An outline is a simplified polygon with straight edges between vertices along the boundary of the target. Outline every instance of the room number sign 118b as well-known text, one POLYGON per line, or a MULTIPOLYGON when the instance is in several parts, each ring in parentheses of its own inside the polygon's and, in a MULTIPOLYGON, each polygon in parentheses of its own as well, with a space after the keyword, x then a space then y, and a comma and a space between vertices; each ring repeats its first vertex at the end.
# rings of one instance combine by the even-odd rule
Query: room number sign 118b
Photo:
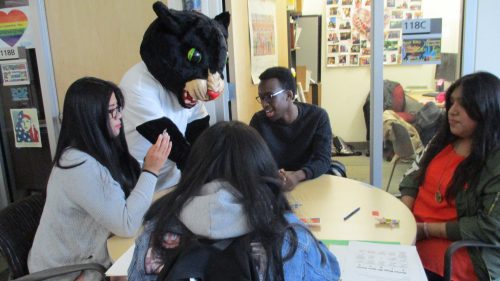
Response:
POLYGON ((19 56, 17 48, 0 48, 0 60, 12 59, 16 59, 20 57, 19 56))

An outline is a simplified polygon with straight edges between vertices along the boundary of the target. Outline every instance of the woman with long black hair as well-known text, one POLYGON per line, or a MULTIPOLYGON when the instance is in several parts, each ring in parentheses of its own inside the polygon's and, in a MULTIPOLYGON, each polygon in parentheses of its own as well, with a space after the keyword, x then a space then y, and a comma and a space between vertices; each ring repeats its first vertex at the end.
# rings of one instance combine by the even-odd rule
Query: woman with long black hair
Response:
MULTIPOLYGON (((106 246, 106 241, 110 235, 131 236, 135 235, 141 225, 143 216, 151 204, 158 172, 170 153, 171 143, 168 134, 159 135, 157 141, 147 153, 142 171, 137 161, 129 154, 124 135, 121 111, 124 105, 124 100, 120 89, 113 83, 96 78, 86 77, 74 82, 69 88, 65 97, 61 130, 54 159, 54 165, 47 186, 47 197, 41 219, 28 260, 29 271, 34 272, 64 265, 87 263, 100 263, 107 268, 111 263, 106 246)), ((62 280, 98 280, 90 272, 65 276, 62 280)))
MULTIPOLYGON (((431 140, 422 157, 407 173, 400 185, 401 199, 412 211, 417 221, 417 249, 430 280, 442 280, 444 269, 444 254, 449 245, 456 240, 474 240, 498 245, 500 241, 500 112, 500 80, 490 73, 480 72, 464 76, 451 85, 446 94, 446 112, 445 121, 435 137, 431 140)), ((500 277, 500 252, 490 249, 468 249, 462 248, 453 257, 453 280, 495 280, 500 277)))
MULTIPOLYGON (((129 268, 128 281, 155 280, 163 267, 170 269, 180 252, 191 245, 189 239, 193 236, 210 240, 227 239, 251 235, 250 249, 242 248, 241 253, 245 256, 250 251, 260 280, 338 280, 340 273, 338 262, 333 254, 320 242, 316 240, 306 227, 293 213, 282 190, 283 182, 271 153, 265 142, 255 129, 240 122, 235 121, 218 123, 204 131, 193 145, 179 184, 172 192, 155 202, 145 216, 145 230, 136 241, 136 246, 132 262, 129 268)), ((235 263, 234 259, 227 267, 228 272, 231 265, 235 263)), ((228 280, 221 277, 211 280, 228 280)), ((240 275, 236 280, 243 280, 240 275)), ((219 272, 224 274, 224 269, 219 272)))

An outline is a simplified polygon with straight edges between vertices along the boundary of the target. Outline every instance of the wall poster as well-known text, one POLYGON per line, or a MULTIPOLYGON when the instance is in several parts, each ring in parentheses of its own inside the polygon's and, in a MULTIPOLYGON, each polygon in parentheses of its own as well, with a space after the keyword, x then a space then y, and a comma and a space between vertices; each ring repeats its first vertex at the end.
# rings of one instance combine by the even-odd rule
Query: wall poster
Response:
POLYGON ((32 48, 34 47, 32 35, 32 28, 30 22, 30 18, 31 18, 29 6, 25 5, 27 6, 23 6, 12 8, 8 8, 0 9, 0 48, 13 47, 19 47, 32 48))
MULTIPOLYGON (((327 41, 326 67, 357 66, 368 65, 370 60, 370 41, 369 36, 371 20, 371 0, 327 0, 326 11, 327 41)), ((415 19, 422 18, 421 5, 421 0, 384 0, 384 64, 401 64, 402 29, 402 20, 415 19)))
POLYGON ((252 80, 254 84, 258 84, 259 82, 258 76, 266 69, 278 65, 276 22, 276 5, 275 0, 250 0, 248 3, 249 21, 250 35, 251 68, 252 80))
POLYGON ((42 147, 41 139, 39 133, 40 129, 37 112, 37 108, 24 108, 20 109, 10 109, 10 112, 14 130, 15 146, 16 148, 35 147, 42 147))

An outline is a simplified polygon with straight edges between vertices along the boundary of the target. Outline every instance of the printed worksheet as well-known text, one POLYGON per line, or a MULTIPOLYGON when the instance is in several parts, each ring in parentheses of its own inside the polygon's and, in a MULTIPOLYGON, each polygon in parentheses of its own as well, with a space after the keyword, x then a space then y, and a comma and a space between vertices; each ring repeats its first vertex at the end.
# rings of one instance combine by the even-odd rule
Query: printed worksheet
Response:
POLYGON ((330 250, 337 256, 341 267, 342 281, 414 281, 427 280, 425 274, 424 270, 415 247, 415 246, 384 244, 350 241, 348 246, 330 246, 330 250))
POLYGON ((110 277, 113 276, 127 276, 129 266, 132 260, 133 255, 135 246, 135 244, 134 244, 116 261, 113 264, 106 272, 106 276, 110 277))

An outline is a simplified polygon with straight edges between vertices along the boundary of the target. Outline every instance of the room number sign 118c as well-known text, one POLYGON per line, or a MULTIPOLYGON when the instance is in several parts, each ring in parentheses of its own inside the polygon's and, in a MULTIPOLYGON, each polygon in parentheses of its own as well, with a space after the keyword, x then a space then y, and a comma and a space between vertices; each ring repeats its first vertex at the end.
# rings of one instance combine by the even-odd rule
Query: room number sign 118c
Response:
POLYGON ((429 19, 415 19, 413 20, 407 20, 403 21, 402 29, 403 27, 402 33, 405 34, 414 34, 429 33, 431 30, 431 20, 429 19))
POLYGON ((0 60, 12 59, 16 59, 20 57, 19 56, 17 48, 0 48, 0 60))

